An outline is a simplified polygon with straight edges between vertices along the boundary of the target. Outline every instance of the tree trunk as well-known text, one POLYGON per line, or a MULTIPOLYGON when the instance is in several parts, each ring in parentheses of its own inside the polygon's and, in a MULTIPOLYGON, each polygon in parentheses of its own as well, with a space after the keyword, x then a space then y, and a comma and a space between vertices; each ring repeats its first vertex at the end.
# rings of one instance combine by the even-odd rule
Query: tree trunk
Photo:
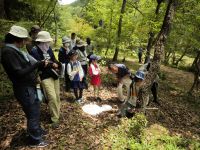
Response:
POLYGON ((182 61, 182 59, 185 55, 187 51, 187 48, 186 48, 178 60, 177 59, 174 65, 177 67, 180 61, 182 61))
POLYGON ((172 55, 171 49, 170 51, 165 53, 165 58, 164 62, 165 64, 169 64, 169 60, 171 53, 172 55))
MULTIPOLYGON (((55 0, 54 5, 53 3, 53 7, 49 12, 46 17, 46 19, 44 14, 44 18, 42 20, 43 22, 40 21, 40 26, 41 28, 44 27, 44 26, 46 22, 49 18, 51 14, 55 9, 57 2, 57 0, 55 0)), ((48 9, 47 10, 48 12, 48 9)))
MULTIPOLYGON (((113 16, 113 7, 111 7, 110 11, 111 9, 110 16, 110 21, 109 25, 109 29, 108 33, 109 31, 108 35, 108 39, 107 48, 105 54, 106 57, 108 52, 108 51, 110 47, 111 41, 111 34, 112 30, 113 16)), ((114 0, 113 3, 114 5, 114 0)))
POLYGON ((55 9, 54 10, 54 15, 55 29, 55 37, 54 46, 56 47, 57 46, 58 32, 58 26, 56 14, 55 9))
MULTIPOLYGON (((155 43, 154 44, 154 39, 155 33, 151 31, 149 33, 149 36, 150 34, 149 38, 146 51, 146 55, 145 59, 144 64, 148 62, 150 60, 150 56, 151 50, 153 46, 155 43)), ((161 4, 164 0, 157 0, 157 5, 155 13, 156 14, 155 21, 159 20, 158 19, 159 12, 161 4)))
POLYGON ((196 58, 194 59, 197 60, 193 63, 195 63, 194 76, 194 81, 192 86, 189 92, 190 93, 192 93, 193 92, 195 87, 199 88, 198 87, 200 83, 199 84, 200 80, 199 82, 200 70, 200 50, 197 54, 196 58))
POLYGON ((145 106, 147 99, 149 91, 148 93, 148 91, 150 88, 152 84, 152 83, 155 79, 160 69, 160 65, 162 57, 163 56, 165 43, 170 30, 171 22, 174 14, 175 6, 174 8, 175 1, 173 0, 169 0, 165 15, 163 22, 162 28, 161 29, 156 39, 155 44, 153 61, 151 63, 150 70, 149 68, 149 73, 146 75, 143 86, 140 89, 140 97, 138 97, 142 100, 143 104, 143 106, 144 110, 146 106, 145 106))
POLYGON ((1 9, 0 14, 0 19, 5 19, 6 17, 4 6, 4 0, 0 0, 0 11, 1 9))
POLYGON ((125 11, 126 5, 127 0, 123 0, 122 7, 121 8, 121 12, 119 20, 118 28, 117 37, 116 44, 115 53, 113 57, 113 61, 117 61, 118 57, 119 50, 119 46, 121 38, 121 31, 122 25, 123 15, 125 11))
POLYGON ((144 64, 148 62, 150 59, 150 55, 151 49, 153 45, 152 44, 154 39, 155 33, 151 32, 148 34, 150 35, 147 46, 146 55, 145 59, 144 64))

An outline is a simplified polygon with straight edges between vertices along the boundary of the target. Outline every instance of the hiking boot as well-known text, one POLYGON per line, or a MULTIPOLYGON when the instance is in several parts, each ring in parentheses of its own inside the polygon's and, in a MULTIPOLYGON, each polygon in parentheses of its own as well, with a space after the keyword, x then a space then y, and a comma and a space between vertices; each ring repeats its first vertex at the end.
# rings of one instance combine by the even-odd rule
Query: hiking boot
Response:
POLYGON ((40 141, 40 142, 28 145, 32 148, 43 148, 49 145, 48 142, 44 141, 40 141))

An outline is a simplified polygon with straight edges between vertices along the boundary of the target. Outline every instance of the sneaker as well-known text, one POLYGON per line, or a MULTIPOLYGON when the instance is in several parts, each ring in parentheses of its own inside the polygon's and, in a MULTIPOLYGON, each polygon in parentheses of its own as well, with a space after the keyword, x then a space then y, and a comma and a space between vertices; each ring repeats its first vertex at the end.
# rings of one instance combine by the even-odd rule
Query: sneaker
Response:
POLYGON ((42 136, 46 136, 48 133, 48 132, 41 128, 41 132, 42 136))
POLYGON ((59 128, 59 123, 57 122, 53 122, 51 125, 52 128, 55 129, 59 128))
POLYGON ((77 101, 77 103, 82 104, 83 103, 83 99, 81 98, 80 97, 77 101))
POLYGON ((44 141, 41 141, 41 142, 34 144, 32 144, 28 145, 32 148, 37 148, 35 147, 39 148, 43 148, 49 145, 48 142, 44 141))
POLYGON ((96 98, 96 99, 98 103, 102 102, 102 99, 99 97, 96 98))

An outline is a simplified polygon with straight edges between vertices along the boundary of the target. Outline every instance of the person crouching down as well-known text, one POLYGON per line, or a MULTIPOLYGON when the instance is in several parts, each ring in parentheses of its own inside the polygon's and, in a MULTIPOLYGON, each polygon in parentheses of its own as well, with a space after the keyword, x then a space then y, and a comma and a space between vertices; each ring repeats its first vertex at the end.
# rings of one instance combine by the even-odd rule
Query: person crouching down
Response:
POLYGON ((100 61, 100 56, 95 56, 97 55, 93 54, 90 57, 90 63, 89 70, 89 74, 91 78, 91 85, 93 86, 94 90, 94 95, 95 99, 99 102, 101 102, 101 98, 99 96, 99 91, 101 83, 100 73, 100 71, 101 73, 100 68, 97 62, 99 59, 100 61))
POLYGON ((77 59, 78 57, 78 52, 77 54, 76 50, 71 50, 69 53, 70 61, 67 66, 67 72, 69 76, 71 83, 71 87, 74 91, 74 96, 75 94, 76 99, 75 101, 79 103, 82 103, 83 101, 82 97, 83 93, 83 89, 85 88, 84 82, 82 82, 83 80, 84 74, 81 64, 77 59), (79 94, 78 92, 79 89, 79 94))
POLYGON ((110 71, 116 75, 118 82, 117 93, 118 91, 118 97, 121 102, 125 102, 125 101, 127 98, 130 91, 130 85, 132 81, 131 78, 131 73, 127 67, 123 64, 109 64, 108 68, 110 71), (123 85, 125 85, 127 93, 127 96, 124 96, 123 93, 123 85))
POLYGON ((137 71, 133 80, 130 86, 130 91, 129 95, 127 99, 127 102, 122 106, 119 114, 117 114, 123 117, 127 116, 127 114, 132 113, 133 113, 137 105, 138 99, 139 101, 139 95, 138 97, 140 87, 143 85, 144 77, 145 75, 143 71, 137 71))

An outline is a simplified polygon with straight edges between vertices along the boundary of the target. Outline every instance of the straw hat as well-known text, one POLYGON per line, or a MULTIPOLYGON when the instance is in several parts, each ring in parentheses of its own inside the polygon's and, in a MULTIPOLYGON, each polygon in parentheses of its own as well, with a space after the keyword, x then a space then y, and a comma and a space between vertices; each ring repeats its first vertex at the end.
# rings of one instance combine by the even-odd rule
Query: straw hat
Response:
POLYGON ((71 41, 71 39, 65 36, 62 38, 62 42, 63 44, 66 43, 70 43, 71 41))
POLYGON ((9 33, 13 35, 14 36, 18 37, 19 38, 27 38, 28 36, 28 31, 24 28, 19 26, 13 25, 10 30, 9 33))
POLYGON ((52 39, 49 32, 45 31, 40 31, 37 36, 36 41, 39 42, 50 42, 54 40, 52 39))

